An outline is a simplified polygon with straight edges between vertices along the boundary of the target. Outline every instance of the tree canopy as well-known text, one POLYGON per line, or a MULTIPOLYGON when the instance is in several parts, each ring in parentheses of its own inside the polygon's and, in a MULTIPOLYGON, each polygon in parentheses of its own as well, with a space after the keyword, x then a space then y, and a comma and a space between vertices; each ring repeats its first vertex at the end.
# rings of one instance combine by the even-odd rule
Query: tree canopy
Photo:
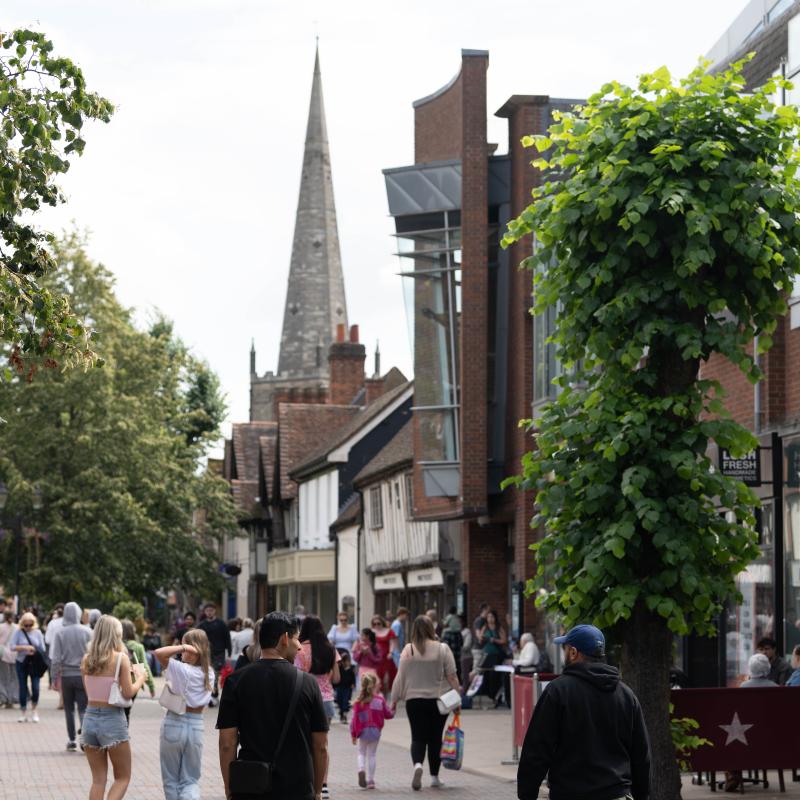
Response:
POLYGON ((54 56, 52 43, 41 33, 29 30, 0 33, 0 341, 10 344, 9 367, 30 379, 40 367, 94 364, 96 357, 91 347, 92 332, 70 306, 69 295, 53 292, 42 278, 56 267, 51 247, 52 235, 36 228, 35 219, 43 204, 54 206, 65 200, 54 180, 69 169, 71 158, 84 152, 83 126, 87 120, 109 121, 114 108, 109 101, 87 90, 81 69, 67 58, 54 56))
POLYGON ((525 265, 534 271, 535 314, 557 307, 556 331, 550 340, 563 367, 557 398, 532 423, 536 448, 525 457, 517 485, 536 491, 537 569, 528 590, 542 591, 538 603, 569 625, 587 620, 622 631, 624 676, 641 695, 655 749, 654 797, 674 797, 679 789, 667 722, 672 633, 716 633, 716 619, 726 599, 737 596, 735 578, 758 554, 753 512, 758 500, 747 487, 715 470, 708 455, 712 443, 741 455, 755 447, 755 437, 726 414, 719 382, 699 379, 700 366, 715 353, 733 362, 753 381, 761 375, 748 347, 757 335, 761 349, 767 349, 778 318, 786 312, 785 296, 800 268, 800 229, 796 108, 775 106, 776 89, 790 85, 777 79, 746 93, 742 69, 746 60, 713 75, 702 65, 676 84, 665 67, 642 77, 635 89, 612 81, 571 113, 558 115, 547 136, 526 138, 545 155, 534 162, 548 175, 529 206, 508 228, 505 245, 534 233, 537 246, 525 265))
MULTIPOLYGON (((82 239, 75 232, 53 244, 57 268, 42 281, 50 292, 71 294, 73 311, 84 324, 98 330, 97 349, 105 362, 102 368, 62 372, 48 370, 31 383, 18 375, 0 386, 0 415, 8 422, 0 427, 0 479, 10 486, 8 511, 24 510, 29 516, 29 486, 41 484, 45 506, 33 522, 48 538, 36 555, 29 547, 23 577, 23 595, 50 601, 69 598, 98 605, 172 588, 198 592, 219 589, 217 543, 222 533, 238 533, 235 512, 226 482, 200 467, 200 459, 217 436, 225 408, 216 376, 175 337, 170 323, 160 318, 146 331, 138 330, 115 296, 111 275, 87 256, 82 239)), ((5 536, 0 553, 9 576, 14 554, 10 537, 5 536)))

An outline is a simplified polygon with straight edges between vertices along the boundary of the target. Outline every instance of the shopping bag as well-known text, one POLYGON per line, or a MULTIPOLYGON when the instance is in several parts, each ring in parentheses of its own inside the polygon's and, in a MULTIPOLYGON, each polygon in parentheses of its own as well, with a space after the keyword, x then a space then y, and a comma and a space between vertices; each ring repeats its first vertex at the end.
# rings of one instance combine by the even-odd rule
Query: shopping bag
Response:
POLYGON ((464 733, 460 725, 460 713, 455 713, 452 724, 447 727, 444 736, 440 752, 440 756, 443 766, 448 769, 457 770, 461 768, 463 760, 464 750, 464 733))

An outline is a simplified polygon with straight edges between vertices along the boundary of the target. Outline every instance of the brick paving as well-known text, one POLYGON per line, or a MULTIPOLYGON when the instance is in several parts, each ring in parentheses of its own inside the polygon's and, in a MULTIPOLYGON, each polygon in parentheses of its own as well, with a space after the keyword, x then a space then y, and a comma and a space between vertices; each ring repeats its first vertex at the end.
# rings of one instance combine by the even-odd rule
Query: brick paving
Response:
MULTIPOLYGON (((0 709, 0 798, 5 800, 86 800, 90 784, 90 773, 83 754, 65 751, 67 739, 63 712, 56 709, 56 695, 44 688, 39 708, 41 723, 17 723, 19 711, 0 709)), ((133 777, 125 800, 151 800, 162 797, 158 752, 159 729, 162 712, 156 701, 141 697, 136 702, 131 714, 131 737, 133 752, 133 777)), ((377 791, 369 793, 370 797, 410 796, 411 766, 407 748, 392 742, 404 740, 399 730, 408 731, 406 720, 399 719, 386 724, 392 727, 391 741, 382 741, 378 751, 377 791)), ((511 780, 442 769, 441 776, 447 786, 440 790, 427 789, 427 775, 421 794, 413 793, 416 798, 434 794, 452 798, 510 800, 516 796, 515 785, 511 780)), ((334 722, 330 738, 332 761, 329 781, 332 800, 347 800, 366 794, 356 786, 356 754, 346 726, 334 722)), ((214 729, 216 714, 213 709, 204 714, 206 730, 202 792, 203 800, 224 800, 217 762, 217 738, 214 729)))

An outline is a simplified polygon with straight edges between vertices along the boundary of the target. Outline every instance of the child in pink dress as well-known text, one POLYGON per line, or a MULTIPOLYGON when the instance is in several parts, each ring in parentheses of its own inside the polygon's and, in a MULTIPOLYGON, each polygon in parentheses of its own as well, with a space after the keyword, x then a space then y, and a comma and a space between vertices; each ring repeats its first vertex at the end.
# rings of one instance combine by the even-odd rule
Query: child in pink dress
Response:
POLYGON ((353 745, 358 744, 358 783, 361 788, 375 789, 374 777, 376 766, 376 753, 385 719, 393 719, 394 714, 379 691, 377 676, 371 672, 362 676, 360 693, 352 708, 350 728, 353 745))

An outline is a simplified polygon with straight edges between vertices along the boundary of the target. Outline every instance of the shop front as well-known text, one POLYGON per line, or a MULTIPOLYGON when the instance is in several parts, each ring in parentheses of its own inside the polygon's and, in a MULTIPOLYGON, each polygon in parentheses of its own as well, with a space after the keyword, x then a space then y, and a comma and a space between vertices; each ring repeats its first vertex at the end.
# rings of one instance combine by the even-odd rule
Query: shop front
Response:
POLYGON ((268 585, 269 609, 292 612, 297 606, 303 606, 307 614, 317 614, 326 625, 331 625, 336 618, 337 609, 335 572, 336 566, 335 550, 331 548, 318 550, 293 550, 275 551, 269 555, 268 572, 268 585))
MULTIPOLYGON (((393 617, 398 607, 406 604, 405 580, 402 572, 395 571, 389 573, 377 574, 373 576, 374 605, 373 613, 386 617, 393 617)), ((364 625, 368 624, 368 620, 365 616, 364 625)))

